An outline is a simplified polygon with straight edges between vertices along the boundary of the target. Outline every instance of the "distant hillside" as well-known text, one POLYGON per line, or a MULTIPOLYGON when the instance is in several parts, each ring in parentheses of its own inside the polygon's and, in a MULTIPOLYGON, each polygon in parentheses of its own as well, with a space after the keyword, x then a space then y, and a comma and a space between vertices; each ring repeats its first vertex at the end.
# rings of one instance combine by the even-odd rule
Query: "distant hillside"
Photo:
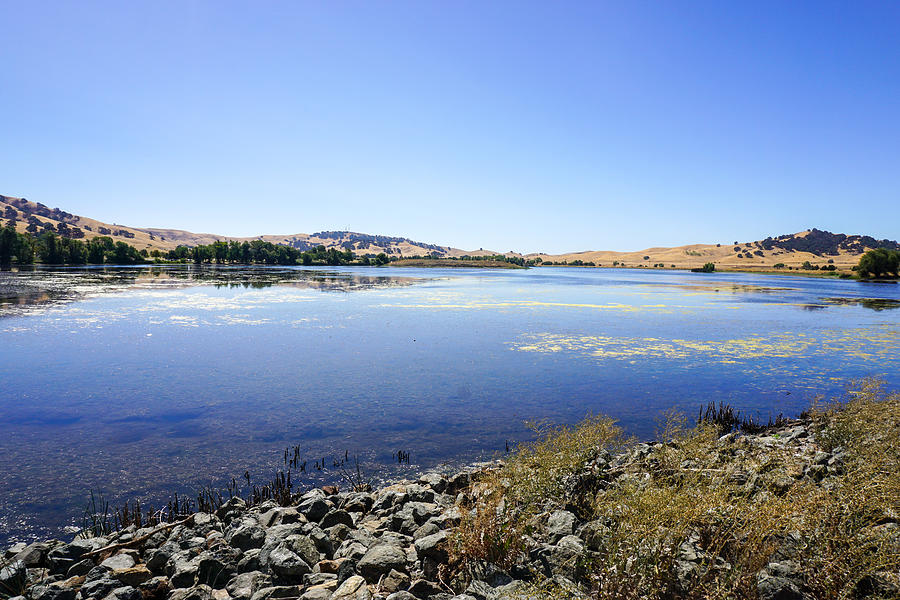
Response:
MULTIPOLYGON (((241 238, 171 229, 138 228, 102 222, 24 199, 0 195, 0 217, 5 222, 13 221, 19 232, 38 233, 52 231, 64 237, 88 239, 102 235, 133 245, 138 249, 167 251, 181 245, 192 246, 212 243, 218 240, 261 240, 305 250, 318 246, 351 250, 359 255, 384 253, 397 258, 431 255, 443 258, 467 255, 480 256, 493 255, 498 253, 482 249, 471 251, 412 240, 404 237, 385 236, 346 231, 323 231, 310 234, 264 235, 252 238, 241 238)), ((588 251, 552 255, 541 253, 525 255, 524 258, 556 263, 593 263, 598 266, 621 266, 636 267, 695 268, 712 261, 720 269, 767 270, 780 263, 797 269, 805 262, 820 266, 833 265, 839 269, 848 269, 857 263, 861 254, 870 249, 881 247, 900 250, 900 244, 892 240, 878 240, 869 236, 838 234, 811 228, 802 232, 766 238, 758 241, 711 244, 695 244, 670 248, 656 247, 634 252, 588 251)), ((507 256, 523 256, 508 252, 507 256)))
POLYGON ((212 243, 218 240, 236 240, 241 241, 258 239, 277 244, 289 245, 301 250, 305 250, 319 246, 349 249, 360 255, 384 253, 395 256, 422 256, 431 254, 443 257, 470 255, 492 255, 497 253, 483 250, 467 251, 451 247, 415 241, 404 237, 385 236, 345 231, 326 231, 309 234, 302 233, 287 235, 265 235, 248 238, 231 237, 207 233, 196 233, 173 229, 143 228, 111 224, 74 214, 24 199, 0 195, 0 217, 5 221, 14 220, 18 232, 40 233, 44 231, 52 231, 62 236, 77 239, 88 239, 103 235, 149 251, 156 249, 163 251, 173 249, 180 245, 193 246, 212 243))
POLYGON ((734 269, 767 270, 780 263, 797 269, 807 261, 812 265, 824 266, 833 265, 838 269, 848 269, 857 264, 861 254, 868 250, 880 247, 900 249, 898 242, 890 240, 877 240, 869 236, 837 234, 816 229, 768 238, 759 241, 712 244, 697 244, 674 247, 656 247, 634 252, 596 251, 575 252, 556 255, 540 254, 529 254, 526 258, 539 258, 556 263, 591 262, 598 266, 611 266, 615 263, 630 267, 662 265, 667 268, 695 268, 712 261, 719 269, 734 269))

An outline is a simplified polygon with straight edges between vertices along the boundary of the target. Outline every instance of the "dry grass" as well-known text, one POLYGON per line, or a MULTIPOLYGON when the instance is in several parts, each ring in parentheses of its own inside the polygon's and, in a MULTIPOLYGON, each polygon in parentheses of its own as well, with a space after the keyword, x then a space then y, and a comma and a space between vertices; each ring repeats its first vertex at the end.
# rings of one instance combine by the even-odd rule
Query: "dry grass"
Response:
MULTIPOLYGON (((537 442, 519 449, 508 462, 482 482, 456 537, 456 563, 472 559, 485 560, 507 567, 524 556, 532 533, 539 530, 540 515, 564 505, 590 523, 581 584, 592 598, 757 598, 758 573, 773 561, 796 564, 799 582, 811 597, 824 600, 860 597, 871 578, 900 573, 900 436, 900 394, 887 394, 878 381, 863 381, 842 400, 817 406, 810 412, 810 428, 817 441, 803 443, 772 437, 760 440, 734 434, 721 439, 714 425, 690 426, 683 418, 669 417, 660 435, 668 443, 634 448, 625 460, 608 462, 604 450, 617 451, 627 442, 612 420, 594 417, 577 426, 544 429, 537 442), (828 478, 815 477, 811 470, 818 451, 835 452, 828 478), (594 469, 602 474, 594 479, 581 475, 594 469)), ((572 591, 555 593, 539 586, 541 598, 567 597, 572 591)))

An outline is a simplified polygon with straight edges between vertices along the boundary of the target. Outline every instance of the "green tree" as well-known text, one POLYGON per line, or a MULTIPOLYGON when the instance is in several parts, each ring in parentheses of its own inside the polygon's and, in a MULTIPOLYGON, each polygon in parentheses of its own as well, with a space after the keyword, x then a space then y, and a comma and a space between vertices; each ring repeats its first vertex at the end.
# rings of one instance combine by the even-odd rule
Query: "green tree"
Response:
POLYGON ((19 244, 18 235, 12 227, 7 226, 0 229, 0 265, 7 266, 11 264, 13 258, 16 254, 19 244))
POLYGON ((900 269, 900 251, 879 248, 867 252, 861 257, 856 270, 864 277, 871 276, 875 278, 890 274, 897 276, 900 269))

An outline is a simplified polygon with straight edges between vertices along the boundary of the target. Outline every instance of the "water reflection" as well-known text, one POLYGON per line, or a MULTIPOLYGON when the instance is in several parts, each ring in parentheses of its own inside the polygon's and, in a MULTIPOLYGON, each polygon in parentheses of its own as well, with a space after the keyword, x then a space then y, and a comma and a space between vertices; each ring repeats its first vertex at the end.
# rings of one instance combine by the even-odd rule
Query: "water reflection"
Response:
POLYGON ((350 292, 373 289, 408 286, 424 280, 421 278, 375 274, 371 275, 337 269, 329 270, 282 267, 199 267, 191 265, 170 265, 165 266, 111 267, 76 267, 70 268, 24 267, 0 272, 0 316, 19 314, 20 310, 32 306, 44 306, 72 302, 91 296, 120 292, 130 289, 174 289, 205 285, 221 288, 261 289, 278 286, 316 290, 326 292, 350 292))

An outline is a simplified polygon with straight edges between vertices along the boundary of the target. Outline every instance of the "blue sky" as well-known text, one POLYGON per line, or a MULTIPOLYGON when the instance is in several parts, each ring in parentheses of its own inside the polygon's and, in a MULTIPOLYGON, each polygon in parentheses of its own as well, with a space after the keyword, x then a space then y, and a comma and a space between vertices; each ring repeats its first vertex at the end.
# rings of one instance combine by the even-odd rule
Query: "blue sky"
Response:
POLYGON ((655 245, 743 241, 812 228, 899 238, 900 137, 900 3, 892 2, 342 2, 0 2, 4 36, 0 52, 0 191, 114 223, 241 235, 344 229, 394 235, 470 249, 562 252, 589 249, 633 250, 655 245))

